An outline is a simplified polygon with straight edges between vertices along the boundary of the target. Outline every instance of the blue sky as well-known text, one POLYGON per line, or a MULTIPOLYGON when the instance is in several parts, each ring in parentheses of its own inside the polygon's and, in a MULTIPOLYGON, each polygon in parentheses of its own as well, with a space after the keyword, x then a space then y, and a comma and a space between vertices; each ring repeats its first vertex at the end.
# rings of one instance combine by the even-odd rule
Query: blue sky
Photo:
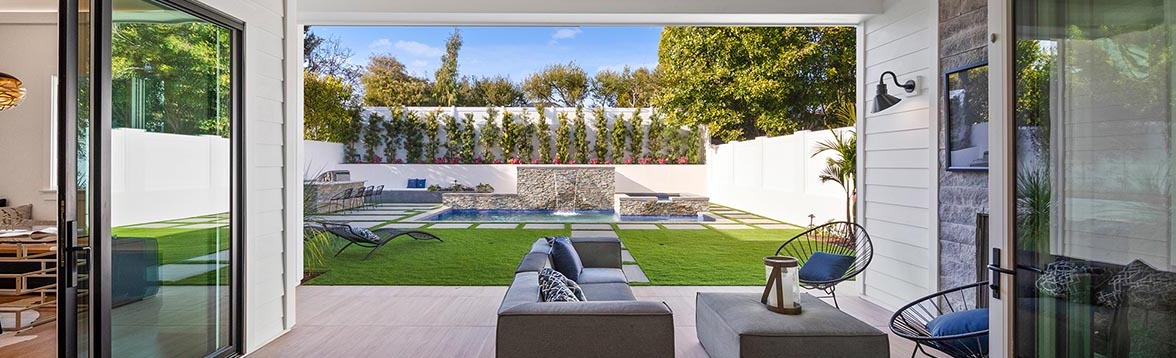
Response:
MULTIPOLYGON (((590 76, 602 69, 620 69, 627 65, 633 67, 654 67, 657 61, 657 50, 661 27, 460 27, 464 41, 459 57, 459 75, 485 76, 504 75, 518 81, 550 64, 574 62, 582 67, 590 76)), ((310 30, 322 37, 338 37, 343 46, 354 50, 353 63, 364 65, 371 54, 391 53, 407 66, 411 74, 432 78, 444 49, 444 44, 454 27, 370 27, 348 26, 315 26, 310 30)))

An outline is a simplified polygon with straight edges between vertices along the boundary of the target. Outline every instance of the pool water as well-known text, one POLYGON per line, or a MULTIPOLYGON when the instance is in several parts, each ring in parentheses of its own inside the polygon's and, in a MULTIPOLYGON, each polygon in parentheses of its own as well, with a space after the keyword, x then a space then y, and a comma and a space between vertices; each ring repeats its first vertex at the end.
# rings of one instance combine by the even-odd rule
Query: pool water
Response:
POLYGON ((554 210, 458 210, 450 209, 426 219, 428 221, 483 222, 591 222, 595 223, 610 222, 696 222, 715 221, 711 217, 703 215, 693 216, 621 216, 610 210, 585 210, 577 211, 572 215, 557 214, 554 210))

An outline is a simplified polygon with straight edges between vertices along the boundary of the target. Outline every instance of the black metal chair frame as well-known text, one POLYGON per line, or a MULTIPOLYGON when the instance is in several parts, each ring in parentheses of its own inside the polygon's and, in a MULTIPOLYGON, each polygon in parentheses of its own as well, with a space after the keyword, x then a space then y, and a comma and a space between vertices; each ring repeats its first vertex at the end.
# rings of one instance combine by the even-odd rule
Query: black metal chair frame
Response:
POLYGON ((333 203, 337 204, 340 210, 345 206, 344 202, 352 196, 353 188, 347 188, 343 190, 336 193, 332 196, 322 205, 315 211, 321 211, 322 207, 329 207, 333 203))
POLYGON ((353 245, 371 249, 363 260, 370 258, 376 251, 396 238, 402 236, 409 236, 416 240, 436 240, 440 242, 444 242, 442 239, 430 233, 417 230, 406 230, 391 228, 383 228, 371 230, 380 239, 374 241, 356 233, 353 227, 348 224, 333 222, 318 222, 317 224, 322 226, 322 229, 349 242, 333 256, 336 257, 343 253, 347 248, 353 245))
POLYGON ((866 230, 861 226, 855 223, 839 221, 827 223, 805 231, 782 244, 776 251, 776 255, 792 256, 801 261, 802 267, 812 254, 818 252, 851 256, 856 257, 853 265, 840 277, 832 280, 822 281, 810 281, 800 280, 800 286, 806 289, 818 289, 829 295, 819 298, 833 298, 835 307, 839 308, 836 296, 836 285, 852 278, 863 272, 872 260, 873 254, 872 243, 866 230))
POLYGON ((383 193, 384 185, 378 185, 376 186, 372 186, 373 190, 369 191, 368 196, 369 204, 373 207, 381 203, 379 200, 383 193))
POLYGON ((889 325, 892 332, 900 337, 916 342, 916 347, 912 352, 912 358, 920 352, 929 357, 936 357, 925 350, 924 346, 936 349, 955 358, 974 358, 987 356, 982 352, 975 352, 961 348, 960 344, 940 344, 940 343, 965 341, 971 339, 979 340, 988 335, 988 330, 980 331, 964 334, 941 336, 932 336, 926 326, 928 322, 944 314, 977 308, 974 301, 970 306, 968 299, 976 300, 976 292, 968 292, 969 289, 984 290, 988 288, 988 281, 982 281, 962 286, 953 288, 922 297, 904 306, 895 312, 890 321, 889 325))

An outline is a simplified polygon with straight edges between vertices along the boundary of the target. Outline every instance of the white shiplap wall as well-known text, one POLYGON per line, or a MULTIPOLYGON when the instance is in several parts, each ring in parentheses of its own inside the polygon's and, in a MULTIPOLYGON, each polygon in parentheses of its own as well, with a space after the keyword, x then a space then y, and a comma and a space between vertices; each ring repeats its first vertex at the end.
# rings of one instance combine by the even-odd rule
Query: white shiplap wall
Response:
POLYGON ((289 281, 294 279, 293 275, 286 275, 288 247, 286 237, 284 209, 286 205, 286 177, 285 155, 286 93, 285 84, 287 49, 285 41, 286 27, 287 0, 201 0, 204 4, 245 22, 245 50, 244 77, 246 157, 246 184, 244 190, 246 205, 245 267, 246 272, 245 289, 245 352, 251 352, 279 336, 292 326, 293 295, 289 281))
POLYGON ((933 0, 886 0, 884 4, 884 13, 866 20, 862 28, 863 67, 864 121, 859 122, 861 165, 860 207, 862 220, 874 243, 875 256, 867 270, 862 289, 862 296, 892 310, 936 289, 935 271, 937 266, 935 173, 937 157, 935 153, 937 74, 937 2, 933 0), (919 77, 919 90, 913 97, 903 97, 901 88, 897 88, 888 77, 889 92, 904 99, 900 104, 880 113, 869 113, 879 78, 884 71, 894 71, 902 82, 919 77))

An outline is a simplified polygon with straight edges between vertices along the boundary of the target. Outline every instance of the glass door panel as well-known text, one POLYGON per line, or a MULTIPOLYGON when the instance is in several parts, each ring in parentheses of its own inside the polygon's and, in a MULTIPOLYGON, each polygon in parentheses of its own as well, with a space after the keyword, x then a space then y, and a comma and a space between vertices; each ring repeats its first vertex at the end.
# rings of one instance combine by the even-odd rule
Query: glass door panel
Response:
POLYGON ((1019 357, 1176 357, 1176 261, 1171 180, 1173 176, 1173 103, 1176 0, 1036 0, 1016 2, 1014 12, 1016 39, 1014 55, 1015 219, 1014 354, 1019 357))
POLYGON ((114 357, 195 357, 217 354, 231 345, 233 245, 233 165, 237 150, 231 139, 234 111, 234 60, 237 31, 162 1, 131 0, 114 2, 111 41, 111 236, 111 350, 114 357))
POLYGON ((65 357, 85 357, 97 355, 92 349, 94 331, 91 300, 91 252, 89 203, 90 195, 90 173, 89 168, 92 101, 91 79, 93 59, 91 45, 93 3, 87 0, 64 0, 59 3, 59 67, 56 151, 58 202, 58 231, 59 235, 58 256, 58 327, 58 355, 65 357))

